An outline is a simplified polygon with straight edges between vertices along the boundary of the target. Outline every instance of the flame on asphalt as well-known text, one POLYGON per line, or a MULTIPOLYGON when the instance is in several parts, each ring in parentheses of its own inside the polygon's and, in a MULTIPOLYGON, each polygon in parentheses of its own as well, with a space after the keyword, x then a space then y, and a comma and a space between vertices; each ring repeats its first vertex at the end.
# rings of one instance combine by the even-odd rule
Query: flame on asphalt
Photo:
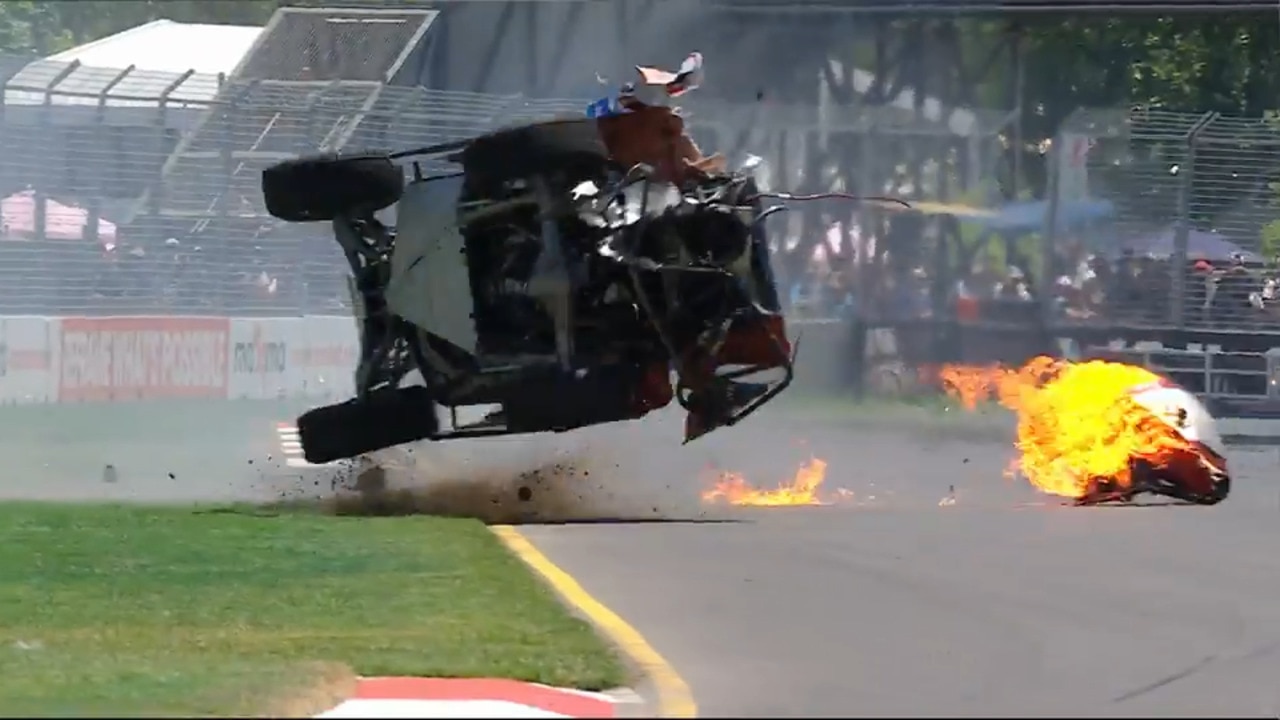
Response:
MULTIPOLYGON (((750 484, 742 474, 729 471, 719 471, 711 487, 701 494, 704 502, 724 503, 737 506, 810 506, 831 504, 820 495, 820 487, 825 481, 827 462, 812 457, 802 465, 792 478, 771 489, 761 489, 750 484)), ((839 488, 835 493, 840 497, 852 496, 851 492, 839 488)))
POLYGON ((1021 475, 1042 492, 1073 498, 1087 496, 1092 482, 1103 477, 1125 488, 1131 485, 1131 460, 1144 459, 1157 464, 1167 463, 1179 454, 1196 451, 1187 440, 1147 408, 1136 402, 1131 392, 1135 388, 1161 379, 1146 368, 1099 360, 1078 363, 1038 356, 1020 368, 945 366, 939 374, 946 391, 971 411, 983 402, 993 400, 1017 414, 1016 455, 1008 473, 1021 475))
MULTIPOLYGON (((883 499, 877 497, 873 483, 866 494, 859 494, 847 488, 837 487, 824 492, 827 462, 812 457, 800 467, 791 479, 783 482, 772 488, 760 488, 751 484, 742 473, 730 471, 714 471, 711 486, 701 494, 701 500, 710 503, 720 503, 744 507, 823 506, 832 505, 866 507, 882 505, 883 499)), ((955 490, 953 486, 937 505, 944 507, 956 504, 955 490)), ((894 491, 888 490, 885 495, 892 496, 894 491)))

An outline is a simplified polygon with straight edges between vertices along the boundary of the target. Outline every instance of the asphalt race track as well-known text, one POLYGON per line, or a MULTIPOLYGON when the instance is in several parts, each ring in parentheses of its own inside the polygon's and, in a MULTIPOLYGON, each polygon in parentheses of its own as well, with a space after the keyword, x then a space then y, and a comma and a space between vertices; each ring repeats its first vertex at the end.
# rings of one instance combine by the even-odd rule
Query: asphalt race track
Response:
MULTIPOLYGON (((684 450, 740 470, 757 483, 771 485, 810 452, 829 463, 827 486, 846 488, 830 507, 744 509, 706 515, 735 521, 524 526, 523 533, 589 591, 636 627, 690 684, 701 716, 943 715, 954 716, 1271 716, 1280 714, 1280 463, 1276 450, 1236 453, 1231 459, 1236 479, 1232 497, 1220 507, 1064 507, 1000 477, 1009 452, 1003 442, 949 441, 939 437, 754 419, 684 450)), ((697 485, 688 468, 661 467, 637 483, 697 485)), ((661 445, 649 445, 648 463, 661 463, 661 445)))
MULTIPOLYGON (((1010 451, 997 429, 954 423, 943 431, 872 430, 883 418, 853 424, 799 419, 765 411, 741 424, 681 448, 679 420, 670 416, 556 436, 437 444, 399 457, 409 482, 447 491, 440 502, 489 507, 500 499, 510 508, 528 466, 551 466, 550 479, 514 505, 529 519, 658 521, 523 525, 522 532, 591 593, 636 627, 688 682, 703 716, 1271 716, 1280 712, 1280 450, 1234 453, 1234 494, 1220 507, 1067 508, 1001 476, 1010 451), (787 480, 810 455, 827 462, 825 507, 742 509, 705 506, 697 500, 712 467, 739 471, 759 486, 787 480)), ((272 403, 197 414, 172 406, 55 415, 10 412, 2 419, 7 472, 0 498, 160 501, 275 499, 281 491, 305 490, 325 479, 283 467, 273 425, 298 409, 272 403)))

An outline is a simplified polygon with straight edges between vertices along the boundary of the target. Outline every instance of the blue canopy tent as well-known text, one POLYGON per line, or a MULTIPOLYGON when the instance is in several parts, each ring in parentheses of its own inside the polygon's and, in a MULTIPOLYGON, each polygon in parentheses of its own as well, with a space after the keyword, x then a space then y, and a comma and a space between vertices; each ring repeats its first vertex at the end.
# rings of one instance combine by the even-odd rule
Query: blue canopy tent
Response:
MULTIPOLYGON (((1246 262, 1261 262, 1263 258, 1255 253, 1245 250, 1225 236, 1216 232, 1192 229, 1188 231, 1187 246, 1187 258, 1194 260, 1202 259, 1214 263, 1229 262, 1234 254, 1241 254, 1246 262)), ((1172 256, 1174 252, 1176 229, 1173 225, 1155 233, 1126 239, 1120 245, 1122 249, 1131 251, 1135 254, 1162 258, 1172 256)))

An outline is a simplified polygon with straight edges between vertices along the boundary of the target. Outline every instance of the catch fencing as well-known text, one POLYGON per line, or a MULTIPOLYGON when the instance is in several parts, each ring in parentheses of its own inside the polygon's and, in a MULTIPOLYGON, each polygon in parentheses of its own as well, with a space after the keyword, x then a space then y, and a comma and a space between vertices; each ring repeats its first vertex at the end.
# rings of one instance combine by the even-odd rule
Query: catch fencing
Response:
POLYGON ((776 269, 785 291, 796 290, 792 309, 797 316, 828 318, 839 315, 836 306, 848 291, 855 292, 864 311, 879 317, 900 317, 905 308, 893 293, 916 277, 953 276, 955 259, 942 257, 935 250, 941 238, 956 231, 939 221, 943 203, 965 200, 979 204, 995 201, 994 184, 1016 113, 1008 110, 952 108, 930 97, 918 109, 908 92, 893 103, 875 106, 821 102, 815 105, 774 103, 730 104, 693 98, 687 103, 696 139, 740 165, 753 155, 761 159, 756 175, 764 188, 809 194, 833 191, 899 197, 911 200, 922 212, 905 214, 876 206, 844 202, 799 204, 769 228, 788 247, 802 243, 816 249, 817 256, 784 253, 776 269))
MULTIPOLYGON (((1045 241, 1052 277, 1072 276, 1091 253, 1095 256, 1094 281, 1105 300, 1085 319, 1135 327, 1249 332, 1280 331, 1280 293, 1275 292, 1276 257, 1280 249, 1280 126, 1273 118, 1236 118, 1213 113, 1183 114, 1136 108, 1125 110, 1080 109, 1065 121, 1054 143, 1063 150, 1057 154, 1050 213, 1057 221, 1048 225, 1045 241), (1096 225, 1073 222, 1079 203, 1110 202, 1114 216, 1096 225)), ((1061 315, 1054 322, 1070 323, 1072 319, 1061 315)))
MULTIPOLYGON (((581 116, 589 98, 539 99, 390 86, 375 79, 325 81, 307 80, 309 67, 273 79, 88 67, 75 62, 0 56, 0 71, 8 78, 0 104, 0 190, 5 213, 0 232, 0 313, 186 313, 269 314, 343 311, 347 303, 343 261, 325 226, 282 224, 265 213, 259 183, 261 169, 282 159, 315 152, 400 149, 463 138, 505 125, 565 115, 581 116)), ((767 103, 731 105, 693 98, 685 103, 694 134, 707 149, 723 152, 736 164, 753 154, 763 158, 761 176, 766 186, 807 191, 871 189, 930 201, 972 191, 996 170, 1001 136, 1013 118, 1009 112, 944 110, 932 99, 919 110, 900 107, 790 106, 767 103)), ((872 269, 884 252, 865 239, 883 234, 884 216, 839 210, 824 218, 839 224, 835 252, 860 261, 848 275, 865 274, 869 285, 882 276, 872 269)), ((811 207, 775 233, 790 239, 829 231, 811 207)), ((828 317, 835 311, 804 297, 798 313, 828 317)), ((806 267, 789 274, 800 284, 806 267)))
MULTIPOLYGON (((943 362, 1018 362, 1038 352, 1060 353, 1062 343, 1083 348, 1122 338, 1129 343, 1157 338, 1189 340, 1222 345, 1217 351, 1187 350, 1140 354, 1158 370, 1174 372, 1205 393, 1277 401, 1279 387, 1268 373, 1267 348, 1280 346, 1267 338, 1280 332, 1280 121, 1276 117, 1238 118, 1212 113, 1176 113, 1144 108, 1078 110, 1063 122, 1049 149, 1047 201, 1043 220, 1004 240, 1031 249, 1029 293, 1024 297, 1005 291, 1018 283, 1011 275, 999 278, 997 297, 989 297, 990 279, 985 279, 978 297, 963 299, 952 284, 916 279, 913 292, 931 299, 923 311, 896 319, 863 307, 864 362, 868 389, 898 394, 905 388, 928 391, 929 369, 943 362)), ((965 278, 970 294, 979 285, 977 278, 965 278)))
MULTIPOLYGON (((590 98, 542 99, 392 86, 375 79, 312 81, 304 68, 269 79, 87 67, 76 62, 0 57, 0 70, 8 78, 0 104, 0 210, 0 314, 12 316, 255 316, 263 318, 347 314, 346 265, 325 224, 286 224, 267 215, 261 196, 260 173, 273 162, 307 153, 400 149, 456 140, 515 123, 583 113, 590 98)), ((765 187, 803 192, 844 191, 903 195, 918 203, 981 196, 999 169, 1012 112, 948 109, 931 99, 917 107, 721 103, 696 96, 682 101, 693 133, 706 150, 723 152, 735 166, 752 154, 763 159, 758 172, 765 187)), ((807 266, 779 269, 785 296, 797 285, 795 317, 830 318, 839 313, 838 291, 820 300, 814 286, 842 285, 885 316, 899 313, 893 285, 918 267, 934 275, 943 273, 928 243, 941 231, 927 222, 894 230, 888 212, 837 203, 805 207, 770 228, 783 247, 819 232, 830 248, 832 276, 813 275, 807 266)), ((809 374, 825 387, 853 377, 842 324, 828 322, 822 334, 832 339, 809 374)))
POLYGON ((406 148, 459 139, 517 121, 581 112, 586 103, 386 86, 382 82, 233 79, 222 76, 92 68, 73 62, 0 58, 0 69, 11 72, 0 105, 0 185, 4 223, 0 224, 0 313, 183 314, 276 315, 346 311, 345 263, 325 224, 290 225, 269 217, 261 198, 260 172, 273 162, 307 153, 406 148))

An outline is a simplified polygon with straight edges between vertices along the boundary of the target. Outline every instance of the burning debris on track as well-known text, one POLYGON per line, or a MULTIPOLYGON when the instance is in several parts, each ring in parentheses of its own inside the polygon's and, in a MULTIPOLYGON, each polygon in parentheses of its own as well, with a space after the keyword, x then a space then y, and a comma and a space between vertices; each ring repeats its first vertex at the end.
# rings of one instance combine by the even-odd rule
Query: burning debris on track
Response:
POLYGON ((1021 368, 948 366, 939 373, 945 389, 971 410, 983 402, 993 400, 1017 414, 1016 448, 1018 454, 1007 473, 1021 476, 1042 492, 1074 499, 1080 504, 1131 500, 1136 494, 1153 493, 1200 504, 1214 504, 1225 498, 1229 488, 1224 448, 1210 415, 1194 396, 1145 368, 1099 360, 1079 363, 1038 356, 1021 368))
MULTIPOLYGON (((707 488, 701 494, 702 503, 758 508, 769 507, 812 507, 816 506, 869 507, 883 506, 893 491, 889 489, 877 494, 873 484, 866 492, 858 493, 843 487, 826 488, 828 463, 818 458, 810 458, 802 464, 792 477, 770 488, 754 486, 741 472, 722 470, 711 470, 707 488)), ((937 504, 944 507, 956 504, 955 490, 953 485, 947 495, 937 504)))
POLYGON ((771 489, 762 489, 752 486, 740 472, 718 471, 712 486, 701 494, 702 501, 712 503, 721 502, 732 505, 760 507, 825 505, 830 503, 820 494, 820 489, 826 478, 827 463, 814 457, 801 466, 792 479, 771 489))

